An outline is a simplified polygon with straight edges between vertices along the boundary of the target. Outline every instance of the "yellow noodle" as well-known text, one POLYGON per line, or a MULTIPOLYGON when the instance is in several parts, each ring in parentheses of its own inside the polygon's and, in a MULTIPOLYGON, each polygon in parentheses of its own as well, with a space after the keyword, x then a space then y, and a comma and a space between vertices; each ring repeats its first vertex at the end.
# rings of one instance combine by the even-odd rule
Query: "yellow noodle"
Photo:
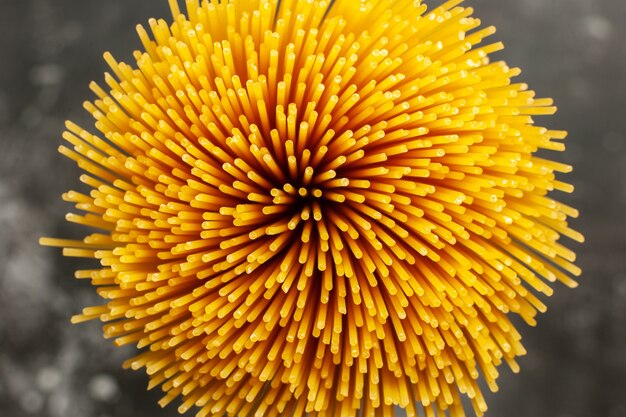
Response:
POLYGON ((76 271, 77 279, 89 279, 108 304, 86 308, 72 321, 102 320, 105 335, 119 345, 135 344, 143 351, 124 366, 147 370, 151 387, 163 386, 163 406, 181 397, 180 413, 196 407, 198 416, 394 416, 394 405, 413 415, 464 417, 461 394, 469 397, 477 416, 488 408, 476 381, 481 377, 494 392, 501 363, 518 372, 516 357, 526 353, 508 316, 512 312, 531 325, 546 307, 534 292, 551 295, 554 280, 575 287, 575 254, 560 243, 561 235, 582 243, 582 235, 567 225, 579 212, 548 197, 551 190, 573 192, 573 187, 555 177, 572 167, 534 155, 538 149, 563 151, 566 133, 534 126, 533 117, 556 112, 551 99, 539 98, 524 84, 511 82, 521 71, 487 57, 504 46, 482 42, 496 30, 483 27, 461 0, 452 0, 430 11, 418 0, 186 0, 186 13, 175 0, 169 1, 174 23, 152 19, 137 31, 145 51, 134 52, 135 65, 119 63, 108 53, 103 56, 113 72, 104 76, 105 86, 89 85, 97 98, 83 105, 93 116, 101 138, 68 121, 60 151, 86 172, 79 180, 92 189, 86 194, 70 191, 62 197, 83 214, 67 214, 68 221, 101 230, 80 240, 41 238, 43 245, 62 247, 64 255, 97 259, 102 269, 76 271))

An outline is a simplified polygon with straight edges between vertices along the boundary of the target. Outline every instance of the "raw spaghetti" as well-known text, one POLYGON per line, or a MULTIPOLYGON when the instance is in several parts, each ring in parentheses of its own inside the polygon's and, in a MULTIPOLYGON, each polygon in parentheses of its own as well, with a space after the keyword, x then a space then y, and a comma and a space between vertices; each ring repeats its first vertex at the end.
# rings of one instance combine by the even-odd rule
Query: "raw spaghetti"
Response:
POLYGON ((550 281, 575 286, 569 276, 579 274, 574 253, 558 242, 563 235, 581 242, 582 236, 568 227, 567 219, 578 211, 548 197, 550 190, 573 191, 554 175, 571 167, 535 156, 539 149, 561 151, 566 133, 533 125, 533 116, 554 114, 553 100, 536 98, 525 84, 511 82, 521 71, 487 59, 503 45, 483 41, 495 28, 485 28, 459 0, 452 0, 430 11, 418 0, 281 0, 187 0, 185 14, 170 0, 174 23, 154 19, 137 30, 146 52, 136 50, 132 66, 104 54, 113 74, 105 74, 106 87, 90 85, 97 98, 84 104, 96 121, 99 137, 68 121, 61 153, 77 162, 89 192, 70 191, 63 196, 83 214, 68 214, 68 221, 101 230, 79 241, 43 238, 42 244, 63 247, 63 255, 98 259, 101 268, 77 271, 76 278, 89 279, 107 304, 86 308, 73 322, 97 319, 105 322, 104 335, 119 345, 134 344, 143 350, 125 366, 148 371, 151 387, 163 386, 162 406, 181 396, 180 413, 197 406, 198 416, 393 416, 396 405, 411 415, 464 416, 461 397, 468 396, 478 416, 487 409, 478 380, 497 390, 498 367, 504 362, 517 372, 516 357, 526 353, 508 315, 514 313, 531 325, 546 307, 535 294, 551 295, 550 281))

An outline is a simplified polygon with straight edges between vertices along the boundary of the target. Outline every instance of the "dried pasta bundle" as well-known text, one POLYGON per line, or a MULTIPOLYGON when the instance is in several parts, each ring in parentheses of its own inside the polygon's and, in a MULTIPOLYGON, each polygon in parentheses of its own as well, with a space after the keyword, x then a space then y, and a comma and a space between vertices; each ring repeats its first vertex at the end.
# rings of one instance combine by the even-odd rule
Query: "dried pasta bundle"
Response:
POLYGON ((89 192, 70 191, 63 196, 83 214, 69 214, 66 220, 100 230, 78 241, 44 238, 42 244, 64 247, 63 255, 98 259, 101 268, 77 271, 76 278, 89 279, 107 304, 84 309, 74 322, 96 319, 105 322, 104 335, 119 345, 134 344, 143 350, 125 366, 148 371, 151 387, 163 386, 162 406, 182 396, 181 414, 196 405, 199 416, 392 416, 397 405, 411 416, 465 416, 460 397, 468 395, 478 416, 487 408, 477 382, 482 379, 495 391, 498 368, 504 361, 517 372, 516 357, 525 353, 509 315, 516 314, 532 325, 545 307, 535 294, 551 295, 550 281, 575 286, 569 276, 579 274, 574 253, 559 243, 561 235, 582 242, 582 236, 567 225, 577 211, 548 197, 550 190, 572 191, 554 175, 571 167, 536 156, 538 149, 562 151, 565 133, 534 125, 533 116, 553 114, 552 99, 539 99, 525 84, 511 82, 521 71, 487 58, 503 45, 483 42, 495 29, 485 28, 459 0, 452 0, 430 11, 418 0, 202 0, 187 0, 185 14, 170 0, 174 23, 150 19, 149 30, 137 27, 145 51, 135 51, 133 66, 104 55, 113 73, 105 75, 106 88, 91 84, 97 99, 84 105, 95 119, 99 137, 68 121, 61 153, 77 162, 89 192))

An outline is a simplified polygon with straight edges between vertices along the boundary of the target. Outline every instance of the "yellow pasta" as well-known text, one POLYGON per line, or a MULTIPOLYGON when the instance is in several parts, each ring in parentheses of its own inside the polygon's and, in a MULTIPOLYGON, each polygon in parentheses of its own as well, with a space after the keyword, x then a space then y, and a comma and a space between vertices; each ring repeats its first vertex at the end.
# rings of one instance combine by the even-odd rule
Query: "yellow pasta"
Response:
POLYGON ((531 325, 546 307, 536 294, 551 295, 554 280, 575 287, 575 254, 560 243, 561 235, 580 242, 584 238, 567 224, 578 211, 547 196, 552 190, 573 191, 555 175, 571 171, 569 166, 535 156, 540 149, 562 151, 565 133, 534 125, 535 116, 555 113, 551 99, 540 99, 524 84, 512 81, 521 71, 487 58, 503 45, 484 41, 495 29, 483 27, 461 0, 451 0, 431 10, 418 0, 186 0, 186 11, 171 0, 173 23, 153 19, 137 29, 145 51, 135 51, 132 66, 104 54, 112 72, 105 75, 105 85, 91 84, 96 99, 84 105, 96 120, 97 136, 68 121, 61 153, 78 163, 87 192, 70 191, 63 196, 81 213, 67 215, 67 221, 97 229, 82 240, 43 238, 40 243, 64 248, 64 255, 97 259, 100 268, 77 271, 76 278, 90 280, 107 304, 87 308, 72 321, 102 320, 105 335, 119 345, 134 344, 142 351, 124 365, 148 372, 151 387, 161 386, 165 393, 161 406, 181 398, 180 413, 196 408, 197 416, 392 416, 399 405, 411 416, 465 416, 460 398, 467 395, 479 417, 488 409, 479 387, 480 378, 494 391, 501 363, 517 371, 516 357, 526 352, 508 315, 515 314, 531 325))

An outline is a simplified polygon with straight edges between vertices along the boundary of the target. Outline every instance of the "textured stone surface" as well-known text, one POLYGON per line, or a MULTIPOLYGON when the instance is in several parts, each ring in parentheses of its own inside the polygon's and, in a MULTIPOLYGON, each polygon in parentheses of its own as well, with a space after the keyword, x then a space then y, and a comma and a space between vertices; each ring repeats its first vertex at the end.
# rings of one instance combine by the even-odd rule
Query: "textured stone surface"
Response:
MULTIPOLYGON (((101 338, 98 323, 71 326, 68 317, 97 300, 88 284, 72 279, 75 261, 63 259, 58 251, 39 247, 36 241, 40 235, 79 236, 80 229, 66 225, 63 218, 69 206, 60 201, 59 194, 77 185, 78 170, 56 152, 65 117, 87 126, 92 123, 80 105, 89 96, 88 81, 101 80, 105 67, 100 53, 109 49, 117 58, 129 60, 132 49, 140 47, 133 26, 151 16, 167 17, 166 0, 102 1, 66 0, 0 0, 0 272, 0 417, 153 417, 178 415, 174 406, 162 410, 155 404, 161 393, 144 391, 148 380, 143 374, 121 370, 120 363, 132 354, 132 349, 117 349, 101 338)), ((529 354, 521 359, 522 373, 515 376, 503 369, 500 394, 488 394, 489 416, 528 417, 626 417, 626 196, 626 46, 626 2, 613 0, 468 0, 485 23, 498 26, 497 38, 505 42, 507 49, 498 56, 525 70, 521 78, 543 96, 552 96, 561 109, 548 126, 570 130, 568 151, 556 158, 575 165, 575 172, 566 178, 578 187, 574 196, 558 196, 583 212, 574 225, 587 236, 587 244, 576 248, 584 273, 578 289, 572 291, 557 285, 555 296, 547 300, 551 311, 539 318, 538 328, 520 327, 529 354)))

